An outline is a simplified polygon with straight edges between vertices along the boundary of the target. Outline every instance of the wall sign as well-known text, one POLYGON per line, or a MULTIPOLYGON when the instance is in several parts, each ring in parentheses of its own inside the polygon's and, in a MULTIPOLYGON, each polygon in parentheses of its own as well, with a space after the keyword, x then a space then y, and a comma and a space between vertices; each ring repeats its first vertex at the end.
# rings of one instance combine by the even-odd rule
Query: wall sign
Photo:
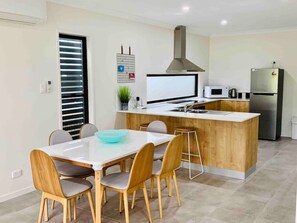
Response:
POLYGON ((121 45, 121 53, 118 53, 117 56, 117 82, 120 83, 134 83, 135 81, 135 55, 132 55, 131 53, 131 49, 129 46, 129 54, 123 54, 123 48, 121 45))

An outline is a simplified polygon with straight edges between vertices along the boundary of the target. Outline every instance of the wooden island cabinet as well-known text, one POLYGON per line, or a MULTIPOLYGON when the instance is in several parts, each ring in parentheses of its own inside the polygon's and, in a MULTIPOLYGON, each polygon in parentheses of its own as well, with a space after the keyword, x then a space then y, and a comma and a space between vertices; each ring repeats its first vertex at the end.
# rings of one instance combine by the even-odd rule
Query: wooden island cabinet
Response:
MULTIPOLYGON (((126 126, 128 129, 139 130, 140 124, 158 120, 165 122, 168 128, 168 133, 173 134, 176 127, 184 126, 189 127, 195 127, 197 132, 202 159, 206 172, 232 177, 240 179, 244 179, 257 169, 256 168, 258 145, 258 118, 259 114, 245 112, 222 112, 222 115, 201 114, 197 114, 171 111, 172 108, 167 106, 163 107, 140 109, 134 109, 127 111, 118 111, 125 114, 126 118, 126 126)), ((230 104, 230 101, 216 101, 215 102, 205 103, 205 110, 222 110, 230 104)), ((231 110, 233 105, 238 109, 247 109, 246 105, 237 105, 231 101, 231 106, 227 110, 231 110)), ((198 168, 199 159, 193 157, 192 163, 198 168)), ((187 152, 187 141, 185 138, 184 143, 184 152, 187 152)), ((195 144, 192 137, 191 144, 194 150, 195 144)), ((204 103, 200 103, 201 107, 204 103)))

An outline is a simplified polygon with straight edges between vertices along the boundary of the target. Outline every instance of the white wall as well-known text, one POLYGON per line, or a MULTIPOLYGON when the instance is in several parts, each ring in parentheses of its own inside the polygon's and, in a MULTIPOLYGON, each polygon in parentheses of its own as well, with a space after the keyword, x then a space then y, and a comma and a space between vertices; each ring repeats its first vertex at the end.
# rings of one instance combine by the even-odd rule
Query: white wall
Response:
POLYGON ((242 35, 225 37, 213 37, 210 41, 210 61, 209 84, 219 84, 228 85, 236 88, 240 91, 250 91, 250 76, 251 68, 263 68, 272 67, 272 62, 277 61, 277 67, 285 69, 284 93, 283 104, 282 131, 282 136, 291 136, 291 119, 292 115, 297 115, 297 101, 295 96, 297 95, 297 68, 296 64, 297 50, 297 31, 286 32, 276 33, 242 35))
MULTIPOLYGON (((123 44, 126 52, 130 44, 133 52, 136 56, 136 84, 129 84, 134 90, 135 95, 145 98, 146 90, 146 73, 164 73, 173 56, 173 30, 165 29, 80 10, 50 3, 48 7, 48 19, 46 24, 34 26, 26 26, 10 24, 0 24, 0 75, 2 106, 0 111, 1 125, 0 133, 1 137, 0 144, 1 151, 0 162, 0 202, 4 200, 32 189, 32 183, 29 156, 31 149, 47 145, 50 132, 55 129, 59 128, 59 79, 58 32, 71 34, 84 35, 88 37, 89 59, 88 57, 90 75, 89 79, 91 100, 94 110, 93 120, 100 129, 123 125, 123 117, 116 116, 116 91, 117 87, 116 78, 116 55, 120 50, 120 45, 123 44), (49 94, 39 94, 39 84, 46 80, 51 80, 53 84, 53 92, 49 94), (24 175, 19 179, 11 180, 11 171, 22 168, 24 175)), ((209 38, 188 34, 187 39, 188 58, 208 71, 209 49, 209 38)), ((200 74, 200 87, 208 80, 208 72, 200 74)))

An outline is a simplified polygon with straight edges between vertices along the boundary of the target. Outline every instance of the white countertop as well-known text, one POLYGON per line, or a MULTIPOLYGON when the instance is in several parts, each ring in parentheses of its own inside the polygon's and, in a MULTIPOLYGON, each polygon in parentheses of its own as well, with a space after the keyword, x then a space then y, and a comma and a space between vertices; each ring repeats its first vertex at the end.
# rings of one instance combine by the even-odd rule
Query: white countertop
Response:
MULTIPOLYGON (((256 117, 260 115, 259 113, 236 112, 223 112, 222 110, 222 114, 195 113, 190 113, 169 111, 175 108, 184 106, 186 103, 174 104, 166 102, 164 103, 160 103, 148 105, 146 108, 129 108, 129 110, 125 110, 125 111, 120 110, 117 112, 122 113, 129 113, 149 115, 153 115, 166 116, 186 118, 193 118, 211 120, 225 121, 236 122, 243 122, 256 117)), ((202 104, 206 102, 218 101, 219 100, 225 100, 223 99, 215 99, 195 98, 191 98, 188 100, 196 100, 201 101, 201 102, 197 104, 202 104)), ((189 99, 184 99, 187 100, 189 99)), ((229 100, 231 99, 226 99, 229 100)))

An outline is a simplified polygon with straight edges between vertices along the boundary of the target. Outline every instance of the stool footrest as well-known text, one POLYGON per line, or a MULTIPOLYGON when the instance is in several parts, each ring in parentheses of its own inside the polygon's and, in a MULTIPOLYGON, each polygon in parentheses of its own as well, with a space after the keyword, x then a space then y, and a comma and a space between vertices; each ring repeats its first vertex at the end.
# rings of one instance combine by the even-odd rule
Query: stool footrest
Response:
MULTIPOLYGON (((187 159, 181 159, 182 161, 189 162, 189 160, 187 159)), ((200 164, 199 162, 198 164, 200 164)))
POLYGON ((188 155, 196 157, 200 157, 201 156, 196 154, 182 153, 182 155, 187 155, 188 157, 188 155))

